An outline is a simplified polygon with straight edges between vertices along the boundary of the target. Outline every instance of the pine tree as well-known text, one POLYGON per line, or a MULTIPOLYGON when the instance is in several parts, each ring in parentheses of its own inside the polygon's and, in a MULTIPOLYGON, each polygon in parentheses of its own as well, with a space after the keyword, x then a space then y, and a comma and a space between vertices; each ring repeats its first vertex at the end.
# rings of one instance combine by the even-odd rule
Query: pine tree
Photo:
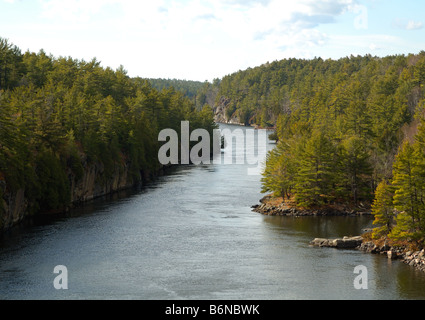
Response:
POLYGON ((295 186, 296 200, 299 205, 303 207, 310 207, 323 204, 332 201, 334 197, 333 190, 334 183, 337 179, 337 172, 335 171, 336 153, 335 147, 326 135, 321 132, 314 132, 311 138, 307 140, 305 144, 299 146, 296 156, 298 169, 295 178, 295 186))
POLYGON ((424 208, 423 200, 423 196, 421 193, 420 186, 423 182, 416 175, 419 163, 418 160, 418 154, 415 150, 414 145, 406 141, 403 144, 396 158, 394 165, 394 172, 393 185, 395 189, 394 202, 395 208, 400 212, 397 218, 397 224, 392 233, 391 232, 391 237, 399 240, 403 237, 406 238, 419 240, 420 233, 418 228, 424 208))
POLYGON ((372 206, 372 213, 375 219, 373 224, 380 226, 373 230, 373 236, 376 240, 382 237, 387 237, 392 230, 395 220, 395 211, 393 203, 394 190, 391 184, 384 180, 377 187, 375 195, 375 199, 372 206))
POLYGON ((292 153, 291 145, 285 142, 286 143, 279 143, 277 147, 269 152, 266 161, 266 166, 264 171, 262 180, 263 184, 262 189, 262 193, 273 192, 275 196, 282 197, 283 199, 291 197, 291 193, 294 186, 294 177, 296 173, 296 167, 292 153))
POLYGON ((418 192, 418 199, 419 207, 418 214, 416 218, 417 229, 419 234, 425 238, 425 120, 422 120, 419 126, 418 131, 415 137, 415 154, 416 164, 413 170, 413 174, 415 175, 416 185, 418 192))
POLYGON ((370 194, 374 191, 370 189, 370 182, 372 170, 369 160, 371 158, 368 150, 366 141, 356 136, 351 136, 342 143, 343 148, 342 157, 342 173, 345 177, 346 184, 348 185, 348 189, 351 193, 353 202, 357 205, 359 198, 367 199, 370 194))
POLYGON ((23 73, 22 55, 20 49, 12 44, 6 39, 0 38, 0 89, 12 89, 19 84, 23 73))

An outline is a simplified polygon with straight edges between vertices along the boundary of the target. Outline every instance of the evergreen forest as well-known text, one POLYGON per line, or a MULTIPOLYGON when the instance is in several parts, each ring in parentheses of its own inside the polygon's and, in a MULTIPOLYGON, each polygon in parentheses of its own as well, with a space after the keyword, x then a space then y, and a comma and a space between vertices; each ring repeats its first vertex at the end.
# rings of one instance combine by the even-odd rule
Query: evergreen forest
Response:
MULTIPOLYGON (((8 40, 0 38, 0 199, 8 203, 19 190, 23 190, 30 213, 66 208, 71 202, 71 180, 80 180, 90 165, 95 164, 102 169, 97 178, 99 184, 109 179, 116 168, 129 167, 130 179, 136 182, 147 176, 155 175, 161 167, 158 161, 158 132, 169 127, 179 133, 181 121, 189 120, 192 128, 205 128, 211 132, 216 127, 211 108, 196 109, 195 105, 189 97, 171 87, 156 90, 148 80, 129 77, 122 66, 115 70, 105 68, 95 59, 90 61, 78 60, 68 57, 54 57, 43 52, 23 52, 8 40)), ((5 205, 0 205, 0 213, 6 209, 5 205)))
POLYGON ((369 207, 375 217, 373 238, 412 243, 423 246, 425 242, 425 53, 376 57, 370 55, 345 57, 337 60, 311 59, 287 59, 271 62, 216 79, 212 83, 180 80, 130 78, 123 66, 115 70, 103 67, 96 59, 86 61, 65 57, 56 58, 43 52, 23 52, 7 40, 0 38, 0 197, 4 199, 22 189, 33 212, 62 208, 70 204, 70 177, 79 180, 90 163, 101 163, 104 169, 98 180, 107 179, 116 166, 128 166, 134 182, 140 180, 146 172, 155 173, 161 168, 157 158, 159 146, 158 133, 167 127, 179 132, 181 121, 189 120, 192 128, 215 129, 214 114, 220 107, 224 119, 238 118, 240 123, 275 130, 276 147, 268 155, 262 179, 262 190, 300 208, 320 208, 337 205, 369 207))
POLYGON ((223 78, 219 85, 216 102, 223 104, 226 118, 238 117, 241 123, 276 129, 277 147, 268 154, 262 181, 264 193, 271 193, 300 208, 317 208, 340 204, 354 208, 358 206, 371 206, 375 217, 374 237, 400 241, 409 241, 423 245, 425 237, 425 127, 423 123, 425 95, 425 51, 418 54, 388 56, 382 58, 370 56, 352 56, 336 60, 310 59, 285 59, 231 74, 223 78))

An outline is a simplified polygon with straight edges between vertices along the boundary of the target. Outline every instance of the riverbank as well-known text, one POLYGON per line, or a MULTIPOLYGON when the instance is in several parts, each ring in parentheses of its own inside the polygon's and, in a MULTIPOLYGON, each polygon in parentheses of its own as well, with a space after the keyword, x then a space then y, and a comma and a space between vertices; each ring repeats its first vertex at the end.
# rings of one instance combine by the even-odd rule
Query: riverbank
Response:
POLYGON ((412 249, 405 246, 391 246, 386 243, 380 244, 377 242, 364 240, 362 244, 357 248, 360 250, 367 253, 384 255, 388 257, 388 259, 395 260, 399 260, 408 265, 420 271, 425 272, 425 249, 419 250, 412 249))
POLYGON ((166 166, 161 166, 155 171, 145 170, 140 169, 140 176, 136 179, 130 172, 131 164, 127 163, 119 165, 115 165, 112 173, 105 179, 104 166, 101 162, 90 164, 84 162, 82 176, 78 180, 73 174, 69 172, 68 180, 70 184, 70 202, 55 209, 46 210, 42 208, 38 208, 35 204, 30 202, 26 196, 27 189, 23 188, 14 193, 7 191, 7 184, 0 182, 0 189, 2 196, 0 199, 0 235, 17 226, 35 217, 42 216, 56 216, 68 213, 71 210, 95 200, 146 185, 159 177, 167 174, 167 171, 175 166, 170 165, 166 166))
POLYGON ((366 253, 373 254, 377 254, 385 256, 391 260, 398 260, 422 272, 425 272, 425 249, 419 250, 413 250, 405 246, 392 246, 385 242, 369 240, 369 233, 366 233, 362 236, 350 237, 346 237, 338 239, 328 239, 316 238, 310 242, 310 246, 322 247, 326 247, 340 249, 352 249, 359 250, 366 253))
POLYGON ((377 242, 365 240, 368 238, 360 236, 355 237, 345 237, 341 239, 325 239, 317 238, 310 242, 310 246, 343 249, 354 249, 362 251, 366 253, 383 255, 384 256, 391 260, 398 260, 420 271, 425 272, 425 249, 421 250, 412 250, 399 246, 391 246, 385 243, 381 245, 377 242))
MULTIPOLYGON (((341 249, 346 249, 359 250, 366 253, 383 255, 392 260, 398 260, 420 271, 425 272, 425 249, 417 248, 413 249, 406 245, 391 245, 384 241, 380 240, 371 240, 370 234, 370 230, 364 230, 364 234, 360 236, 348 237, 333 239, 316 238, 310 242, 311 246, 341 249)), ((357 206, 339 205, 333 205, 321 208, 307 209, 295 207, 293 203, 285 201, 281 198, 275 197, 269 195, 260 200, 260 204, 252 207, 253 211, 268 216, 284 216, 291 217, 314 216, 353 216, 372 215, 369 205, 361 204, 357 206)))
POLYGON ((371 209, 369 204, 360 203, 356 206, 351 206, 343 204, 335 204, 309 209, 296 207, 291 201, 285 201, 280 197, 274 197, 269 195, 261 199, 259 205, 255 205, 252 207, 253 211, 264 215, 273 216, 293 216, 297 217, 304 216, 348 216, 371 215, 371 209))

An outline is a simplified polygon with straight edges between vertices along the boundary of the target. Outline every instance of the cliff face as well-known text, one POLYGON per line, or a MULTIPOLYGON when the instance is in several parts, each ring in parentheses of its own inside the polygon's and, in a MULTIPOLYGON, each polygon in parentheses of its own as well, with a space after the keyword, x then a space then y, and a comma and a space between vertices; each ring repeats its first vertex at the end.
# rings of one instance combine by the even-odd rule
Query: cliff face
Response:
POLYGON ((0 232, 18 223, 23 220, 26 215, 27 210, 28 206, 28 202, 25 196, 25 189, 20 189, 15 193, 10 193, 6 191, 6 186, 4 182, 3 182, 0 187, 3 196, 0 200, 0 232))
POLYGON ((83 177, 77 181, 75 177, 71 175, 70 177, 71 185, 71 202, 72 204, 84 202, 121 190, 131 187, 136 183, 129 175, 129 165, 127 164, 123 166, 115 165, 112 173, 109 178, 105 178, 104 167, 101 163, 95 163, 97 164, 86 166, 83 177))
POLYGON ((230 100, 223 97, 219 100, 219 102, 213 109, 214 117, 214 121, 218 123, 220 123, 235 124, 244 126, 245 124, 241 122, 238 116, 237 116, 236 112, 231 115, 229 119, 227 115, 226 114, 226 110, 227 110, 229 106, 230 100))
MULTIPOLYGON (((116 164, 111 174, 105 174, 104 166, 100 163, 96 163, 85 166, 82 177, 78 179, 71 173, 67 174, 70 182, 71 189, 71 206, 76 204, 81 203, 122 190, 130 188, 136 184, 149 179, 149 172, 141 173, 142 178, 139 180, 134 179, 129 172, 130 164, 120 165, 116 164)), ((25 189, 21 189, 14 193, 8 192, 5 181, 0 181, 0 211, 0 232, 1 232, 19 223, 32 214, 31 205, 25 195, 25 189)), ((57 211, 64 211, 68 208, 65 207, 57 211)))
POLYGON ((225 107, 222 105, 220 105, 213 108, 214 117, 214 121, 218 123, 227 123, 227 120, 225 114, 225 107))

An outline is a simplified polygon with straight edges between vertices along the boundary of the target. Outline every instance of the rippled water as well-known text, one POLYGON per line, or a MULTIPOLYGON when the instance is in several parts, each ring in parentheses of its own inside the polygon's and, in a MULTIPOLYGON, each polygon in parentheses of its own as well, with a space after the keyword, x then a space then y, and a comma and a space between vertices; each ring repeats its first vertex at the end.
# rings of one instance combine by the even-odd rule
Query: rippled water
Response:
POLYGON ((358 235, 362 229, 371 226, 371 218, 336 217, 330 218, 305 217, 301 218, 269 217, 252 212, 250 207, 262 197, 260 177, 247 175, 247 165, 207 165, 176 168, 141 190, 127 194, 121 199, 98 200, 75 211, 69 216, 58 219, 48 219, 15 229, 0 239, 0 299, 242 299, 277 300, 300 299, 425 299, 425 275, 397 261, 390 261, 386 258, 357 251, 310 247, 308 242, 317 237, 341 237, 347 235, 358 235), (57 275, 52 272, 56 265, 65 265, 68 270, 68 290, 56 290, 52 283, 57 275), (368 271, 368 290, 355 290, 353 283, 355 278, 354 267, 364 265, 368 271))

